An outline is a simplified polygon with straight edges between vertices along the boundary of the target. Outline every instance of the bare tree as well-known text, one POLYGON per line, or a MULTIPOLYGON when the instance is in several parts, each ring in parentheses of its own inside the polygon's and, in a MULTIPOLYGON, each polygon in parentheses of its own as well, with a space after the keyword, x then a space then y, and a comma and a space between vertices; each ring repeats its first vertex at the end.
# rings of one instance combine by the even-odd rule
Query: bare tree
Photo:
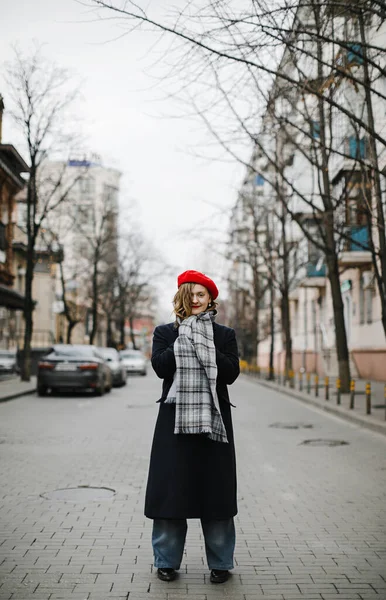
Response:
POLYGON ((112 189, 97 206, 95 202, 83 206, 79 206, 75 217, 74 226, 77 231, 77 241, 80 259, 83 266, 87 279, 83 278, 86 295, 91 300, 91 328, 88 333, 90 344, 93 344, 98 330, 101 307, 101 294, 105 289, 104 282, 110 278, 109 273, 117 268, 118 257, 117 212, 116 198, 112 189), (91 272, 91 281, 89 276, 91 272))
POLYGON ((14 121, 24 139, 30 162, 30 172, 27 187, 27 207, 26 224, 27 242, 24 317, 25 321, 24 344, 24 359, 21 376, 23 380, 30 380, 30 357, 33 328, 33 309, 32 286, 35 262, 35 249, 40 230, 48 214, 56 209, 61 203, 65 202, 75 182, 68 175, 65 161, 59 174, 53 178, 44 173, 43 165, 51 154, 67 152, 74 147, 75 138, 69 131, 67 119, 77 93, 71 87, 71 79, 68 72, 45 58, 40 48, 36 48, 30 53, 24 54, 16 48, 14 60, 7 66, 7 80, 13 105, 11 113, 14 121))
MULTIPOLYGON (((75 298, 68 297, 70 296, 68 288, 68 284, 65 277, 63 264, 64 256, 61 256, 59 261, 60 277, 61 289, 62 293, 63 311, 67 321, 66 342, 67 344, 71 344, 72 336, 73 331, 77 324, 81 323, 84 319, 85 315, 85 311, 80 309, 75 298)), ((75 276, 71 279, 74 280, 75 276)))
POLYGON ((119 261, 118 264, 112 264, 102 278, 99 293, 99 302, 105 316, 106 322, 106 343, 107 347, 118 347, 118 341, 116 338, 115 324, 117 320, 117 312, 119 305, 119 261))
POLYGON ((155 259, 155 253, 140 231, 123 232, 122 236, 117 276, 117 285, 118 289, 117 300, 118 304, 117 311, 117 317, 119 333, 119 345, 124 348, 126 344, 126 321, 129 323, 130 338, 132 346, 136 349, 136 342, 134 332, 134 320, 141 315, 142 311, 152 298, 152 287, 150 281, 155 281, 159 275, 159 269, 160 261, 155 259), (154 267, 156 262, 158 266, 155 271, 154 267))
POLYGON ((201 107, 194 101, 197 112, 210 129, 223 148, 240 161, 240 154, 233 149, 242 136, 258 147, 274 174, 266 179, 287 210, 289 217, 297 222, 305 237, 321 251, 325 257, 333 301, 337 354, 342 388, 347 389, 350 377, 348 348, 340 286, 339 254, 343 241, 352 244, 352 238, 340 216, 346 196, 336 197, 333 191, 333 163, 337 157, 354 159, 364 173, 369 173, 368 159, 336 146, 333 131, 337 118, 346 119, 356 133, 357 142, 361 143, 364 135, 370 142, 370 174, 366 177, 371 183, 375 205, 368 203, 369 241, 382 308, 382 320, 386 334, 386 268, 384 203, 380 181, 382 176, 377 159, 379 152, 385 145, 385 139, 373 116, 373 102, 386 99, 378 80, 384 73, 384 50, 370 40, 366 28, 368 22, 374 27, 384 19, 383 2, 360 0, 356 2, 334 0, 282 3, 272 6, 261 0, 254 0, 241 6, 230 0, 196 6, 189 2, 181 12, 162 21, 151 18, 139 4, 129 3, 123 6, 103 0, 90 0, 91 4, 114 12, 129 28, 143 25, 168 34, 180 43, 174 55, 180 67, 173 73, 185 73, 184 88, 206 101, 208 87, 217 92, 217 100, 209 94, 209 107, 201 107), (311 198, 290 177, 282 151, 284 143, 309 163, 316 187, 311 198), (289 197, 300 199, 309 213, 315 217, 312 231, 308 227, 309 219, 305 219, 286 202, 289 197), (350 104, 342 90, 344 83, 360 90, 366 98, 350 104), (226 109, 235 124, 225 131, 215 120, 220 107, 226 109), (262 126, 256 135, 256 123, 264 116, 262 126), (286 100, 290 105, 289 115, 282 107, 286 100), (278 134, 281 148, 278 156, 276 144, 278 134), (376 238, 370 234, 375 223, 376 238))

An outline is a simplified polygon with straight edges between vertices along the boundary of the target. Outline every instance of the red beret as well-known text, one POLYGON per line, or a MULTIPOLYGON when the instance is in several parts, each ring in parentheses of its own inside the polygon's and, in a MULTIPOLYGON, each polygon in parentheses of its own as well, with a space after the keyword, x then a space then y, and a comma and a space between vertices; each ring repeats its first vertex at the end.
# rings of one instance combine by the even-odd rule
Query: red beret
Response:
POLYGON ((209 292, 212 299, 215 300, 218 295, 218 290, 213 280, 208 277, 202 273, 192 270, 188 270, 179 275, 177 280, 178 288, 185 283, 193 283, 200 284, 207 288, 209 292))

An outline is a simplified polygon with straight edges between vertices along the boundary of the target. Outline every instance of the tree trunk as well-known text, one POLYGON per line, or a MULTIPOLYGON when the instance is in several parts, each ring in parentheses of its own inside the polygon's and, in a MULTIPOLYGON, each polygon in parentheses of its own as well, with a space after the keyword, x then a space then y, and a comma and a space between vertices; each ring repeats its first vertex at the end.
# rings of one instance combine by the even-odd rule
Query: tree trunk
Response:
POLYGON ((107 316, 107 341, 106 339, 107 345, 108 347, 112 347, 114 346, 114 342, 112 334, 112 317, 109 313, 107 316))
POLYGON ((131 314, 129 318, 130 333, 130 337, 132 344, 133 349, 137 349, 134 332, 133 316, 131 314))
POLYGON ((24 318, 25 325, 23 349, 23 362, 21 370, 21 379, 24 381, 29 381, 31 374, 31 345, 33 329, 33 309, 32 288, 34 263, 33 250, 29 246, 27 257, 27 262, 25 286, 24 318))
POLYGON ((27 245, 26 268, 25 290, 24 313, 24 319, 25 325, 23 347, 23 362, 21 370, 21 379, 29 382, 31 374, 31 345, 33 330, 33 309, 32 288, 34 272, 34 253, 36 236, 35 231, 36 192, 36 166, 33 160, 31 162, 30 178, 28 182, 27 199, 27 245))
POLYGON ((64 308, 64 312, 67 322, 67 328, 66 343, 71 345, 71 340, 72 332, 74 328, 79 321, 75 319, 72 319, 70 309, 66 299, 66 288, 64 274, 63 265, 63 261, 60 261, 60 275, 62 291, 62 295, 64 308))
POLYGON ((286 233, 286 215, 284 203, 282 203, 281 227, 282 231, 282 243, 283 255, 282 259, 283 267, 283 284, 281 288, 281 308, 282 328, 284 336, 285 356, 285 370, 286 377, 292 369, 293 362, 292 351, 292 341, 290 315, 289 290, 289 276, 288 253, 288 247, 286 233))
POLYGON ((274 304, 275 300, 274 287, 273 281, 271 275, 270 284, 270 328, 271 338, 270 342, 269 365, 269 370, 268 379, 273 381, 274 377, 274 360, 275 338, 275 326, 274 319, 275 315, 274 310, 274 304))
POLYGON ((258 356, 259 334, 259 315, 261 295, 259 273, 255 264, 253 273, 254 291, 254 300, 253 304, 254 310, 252 321, 252 363, 258 365, 258 356))
POLYGON ((268 377, 269 381, 274 379, 274 360, 275 338, 274 308, 275 296, 274 280, 273 259, 273 243, 274 239, 273 232, 274 230, 270 228, 269 213, 266 214, 266 248, 268 260, 268 287, 270 295, 270 337, 269 368, 268 377))
MULTIPOLYGON (((319 169, 320 189, 324 209, 325 223, 325 254, 332 297, 335 328, 335 340, 342 393, 350 392, 350 373, 349 356, 342 295, 340 284, 340 278, 337 249, 335 244, 334 221, 334 205, 332 201, 330 185, 329 158, 330 153, 327 144, 327 128, 324 99, 318 96, 318 111, 320 134, 320 152, 321 164, 318 165, 319 169)), ((323 65, 323 51, 322 42, 317 40, 317 57, 318 79, 322 80, 324 76, 323 65)), ((320 7, 320 0, 314 5, 314 15, 317 32, 321 32, 320 7)))
POLYGON ((120 345, 123 347, 125 347, 125 318, 123 317, 121 317, 119 321, 120 337, 120 345))
POLYGON ((333 306, 333 310, 335 327, 335 338, 339 372, 339 376, 341 383, 341 392, 348 393, 350 389, 350 374, 349 355, 344 315, 344 309, 340 283, 338 261, 336 256, 327 257, 328 278, 330 283, 333 306))
POLYGON ((66 342, 67 344, 71 344, 71 339, 73 330, 77 324, 78 322, 79 321, 68 320, 68 325, 67 329, 66 342))
POLYGON ((289 301, 288 290, 282 289, 281 312, 282 326, 284 338, 285 356, 285 367, 284 371, 287 376, 292 369, 293 360, 292 359, 292 346, 291 325, 290 318, 289 301))
POLYGON ((98 262, 97 257, 94 257, 93 273, 92 280, 92 327, 90 335, 90 345, 92 345, 97 332, 98 322, 98 262))
POLYGON ((126 348, 125 335, 125 317, 126 309, 125 296, 126 290, 120 286, 119 292, 120 296, 119 305, 119 324, 120 340, 120 344, 122 348, 126 348))

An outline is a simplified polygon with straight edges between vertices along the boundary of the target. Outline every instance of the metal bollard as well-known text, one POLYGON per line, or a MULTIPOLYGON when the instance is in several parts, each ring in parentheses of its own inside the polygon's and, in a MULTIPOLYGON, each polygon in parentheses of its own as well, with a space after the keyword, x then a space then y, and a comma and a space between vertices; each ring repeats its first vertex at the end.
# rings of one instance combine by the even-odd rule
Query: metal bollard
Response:
POLYGON ((306 374, 307 386, 307 393, 310 394, 311 392, 311 374, 309 373, 306 374))
POLYGON ((341 403, 341 382, 339 378, 336 381, 337 399, 337 405, 340 405, 341 403))
POLYGON ((301 370, 298 375, 299 381, 299 390, 302 391, 303 391, 303 373, 301 370))
POLYGON ((319 377, 317 373, 315 376, 315 396, 318 397, 319 395, 319 377))
POLYGON ((366 398, 366 414, 369 415, 371 414, 371 383, 367 381, 365 390, 366 398))
POLYGON ((295 386, 294 376, 294 372, 292 369, 290 372, 290 388, 294 388, 295 386))
POLYGON ((325 388, 325 400, 328 401, 329 399, 329 378, 327 375, 324 380, 325 388))
POLYGON ((351 380, 350 385, 350 409, 354 409, 355 399, 355 380, 351 380))

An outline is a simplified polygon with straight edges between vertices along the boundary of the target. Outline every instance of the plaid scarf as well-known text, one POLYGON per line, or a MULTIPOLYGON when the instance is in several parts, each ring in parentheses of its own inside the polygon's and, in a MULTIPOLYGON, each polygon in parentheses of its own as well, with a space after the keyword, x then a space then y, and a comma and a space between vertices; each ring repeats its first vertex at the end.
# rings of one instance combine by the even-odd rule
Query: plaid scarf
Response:
POLYGON ((176 362, 176 375, 165 402, 176 403, 175 434, 207 434, 211 440, 228 443, 227 436, 220 410, 216 389, 217 369, 215 348, 213 338, 213 327, 212 322, 216 316, 213 311, 193 315, 180 322, 179 329, 179 334, 174 344, 174 350, 176 362))

